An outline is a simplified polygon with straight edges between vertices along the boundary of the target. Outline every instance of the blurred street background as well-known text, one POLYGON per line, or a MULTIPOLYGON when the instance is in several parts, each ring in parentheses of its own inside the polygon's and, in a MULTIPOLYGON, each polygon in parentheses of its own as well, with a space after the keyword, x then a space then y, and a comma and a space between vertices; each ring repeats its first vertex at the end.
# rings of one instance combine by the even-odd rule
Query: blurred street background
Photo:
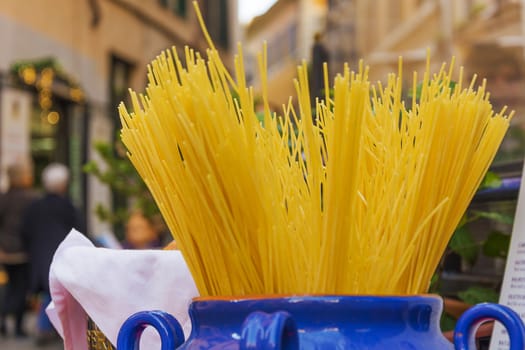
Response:
MULTIPOLYGON (((40 349, 55 350, 59 350, 63 349, 63 345, 59 340, 53 341, 48 344, 41 346, 37 347, 35 341, 34 337, 36 332, 36 320, 34 311, 30 310, 28 313, 28 317, 25 321, 25 325, 28 332, 28 337, 22 339, 13 337, 0 337, 0 349, 5 350, 29 350, 37 348, 40 349)), ((0 300, 2 300, 5 291, 3 286, 4 286, 6 281, 4 273, 0 273, 0 300)), ((12 328, 13 324, 9 324, 10 328, 12 328)))
MULTIPOLYGON (((190 0, 28 0, 23 2, 5 1, 0 2, 0 106, 0 189, 7 189, 6 167, 18 158, 30 156, 35 163, 36 187, 41 186, 38 176, 45 165, 53 161, 64 162, 71 170, 70 196, 87 218, 87 230, 94 235, 116 230, 114 225, 97 214, 101 204, 112 210, 127 206, 127 199, 115 194, 112 188, 84 168, 89 161, 101 163, 105 155, 93 146, 99 142, 111 146, 111 152, 123 153, 122 149, 114 148, 120 123, 116 107, 122 101, 128 101, 128 87, 142 92, 146 84, 146 65, 163 50, 176 46, 179 51, 187 45, 203 51, 206 45, 198 25, 190 0)), ((209 30, 227 65, 232 66, 237 43, 242 40, 249 83, 258 84, 256 56, 265 40, 268 46, 269 102, 275 111, 295 93, 292 81, 298 63, 304 60, 311 61, 312 81, 321 68, 313 65, 314 52, 329 63, 331 77, 342 70, 343 62, 348 62, 351 68, 356 68, 360 58, 370 66, 371 81, 385 80, 387 73, 397 71, 398 57, 402 55, 407 89, 411 88, 412 72, 424 70, 428 49, 434 69, 455 56, 457 66, 464 66, 467 80, 476 72, 481 79, 485 78, 496 110, 506 105, 517 112, 511 129, 497 158, 496 163, 521 162, 525 151, 525 63, 525 9, 521 0, 403 0, 395 2, 384 0, 288 0, 271 1, 203 0, 199 2, 209 30)), ((320 95, 316 86, 312 94, 320 95)))
MULTIPOLYGON (((163 50, 176 46, 180 53, 186 44, 204 53, 206 46, 190 0, 27 0, 0 2, 0 191, 9 188, 5 168, 18 159, 29 157, 34 161, 35 189, 41 189, 40 172, 49 162, 60 162, 67 165, 71 172, 69 195, 86 219, 86 233, 95 240, 123 239, 126 214, 131 203, 135 203, 143 192, 135 191, 136 178, 118 141, 119 119, 117 107, 121 101, 129 102, 128 87, 142 92, 147 84, 147 64, 163 50)), ((412 81, 412 71, 424 71, 428 51, 433 71, 454 55, 457 67, 464 66, 466 81, 476 73, 487 80, 487 87, 496 110, 506 106, 517 112, 492 169, 503 180, 519 178, 525 153, 525 0, 256 0, 198 0, 209 31, 227 66, 232 69, 238 41, 243 42, 248 84, 259 84, 256 56, 265 40, 268 48, 268 97, 272 109, 277 112, 295 91, 292 81, 301 60, 307 60, 311 69, 312 96, 324 94, 318 79, 322 61, 329 62, 331 78, 341 70, 345 61, 354 70, 361 58, 370 68, 370 81, 385 80, 386 73, 398 71, 398 57, 402 55, 408 96, 412 81)), ((453 266, 443 280, 442 287, 451 297, 474 282, 497 291, 502 279, 504 259, 478 259, 474 262, 456 255, 448 264, 453 266)), ((503 197, 482 199, 473 204, 485 210, 514 213, 518 185, 503 197)), ((485 242, 493 229, 510 232, 509 223, 480 221, 473 224, 473 242, 485 242)), ((0 349, 31 349, 34 343, 31 339, 0 338, 0 349)), ((31 313, 27 328, 33 330, 34 317, 31 313)), ((0 290, 5 282, 5 276, 0 274, 0 290)))

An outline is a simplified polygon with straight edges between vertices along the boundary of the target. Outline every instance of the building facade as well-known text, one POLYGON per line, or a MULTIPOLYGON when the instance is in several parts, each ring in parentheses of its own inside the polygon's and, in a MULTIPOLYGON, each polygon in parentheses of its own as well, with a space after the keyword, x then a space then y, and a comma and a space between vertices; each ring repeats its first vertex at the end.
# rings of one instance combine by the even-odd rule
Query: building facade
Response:
MULTIPOLYGON (((525 2, 521 0, 401 0, 397 1, 381 0, 330 0, 328 6, 325 42, 330 54, 330 67, 342 67, 342 62, 349 62, 353 69, 360 58, 370 67, 370 81, 384 80, 388 72, 397 72, 399 59, 402 55, 405 85, 410 87, 413 71, 424 72, 428 51, 431 58, 432 70, 437 70, 443 62, 450 62, 455 57, 457 67, 464 66, 467 81, 476 73, 480 79, 487 78, 487 87, 496 110, 506 106, 516 111, 510 130, 496 161, 510 161, 522 159, 525 154, 525 79, 522 71, 525 66, 525 2)), ((332 68, 332 75, 338 71, 332 68)))
MULTIPOLYGON (((456 61, 456 72, 460 66, 464 66, 464 81, 469 81, 476 74, 479 85, 486 78, 486 87, 495 110, 499 111, 505 106, 516 112, 491 169, 504 178, 519 179, 525 154, 525 79, 524 75, 525 59, 525 0, 401 0, 397 1, 381 0, 330 0, 328 10, 326 40, 332 67, 342 66, 342 62, 348 62, 353 69, 361 58, 370 68, 370 81, 385 81, 388 72, 397 72, 399 56, 403 57, 404 84, 407 95, 412 83, 412 71, 424 72, 428 52, 430 55, 432 72, 436 72, 443 62, 450 62, 453 55, 456 61)), ((443 295, 454 295, 474 285, 496 290, 501 282, 503 273, 504 259, 496 259, 480 254, 474 264, 448 251, 442 267, 448 272, 440 276, 440 290, 443 295)), ((512 233, 511 226, 494 220, 483 219, 464 226, 462 239, 469 238, 469 231, 473 233, 467 246, 475 252, 486 243, 494 232, 512 233)), ((475 197, 469 210, 485 211, 495 215, 515 216, 517 191, 488 198, 475 197)))
POLYGON ((267 48, 268 94, 269 102, 274 108, 278 108, 294 94, 293 80, 296 75, 298 65, 302 60, 310 61, 315 34, 323 32, 325 28, 326 8, 326 1, 318 0, 278 0, 267 12, 253 19, 244 30, 243 42, 245 47, 249 82, 257 87, 260 81, 257 63, 257 55, 263 51, 263 43, 266 42, 267 48))
MULTIPOLYGON (((116 139, 119 126, 117 104, 127 99, 127 88, 142 91, 146 84, 146 65, 163 50, 176 46, 182 49, 185 44, 201 50, 206 47, 190 0, 28 0, 23 2, 7 1, 0 2, 0 110, 0 164, 2 171, 0 181, 5 190, 5 167, 18 158, 31 157, 36 165, 36 176, 48 162, 57 161, 69 165, 72 175, 70 193, 75 203, 87 215, 89 231, 95 233, 110 229, 107 225, 98 221, 93 212, 97 202, 111 204, 111 194, 108 188, 81 170, 86 161, 98 158, 92 146, 95 141, 111 142, 116 139)), ((200 0, 199 4, 215 43, 229 58, 230 47, 238 41, 237 18, 237 2, 233 0, 200 0)))

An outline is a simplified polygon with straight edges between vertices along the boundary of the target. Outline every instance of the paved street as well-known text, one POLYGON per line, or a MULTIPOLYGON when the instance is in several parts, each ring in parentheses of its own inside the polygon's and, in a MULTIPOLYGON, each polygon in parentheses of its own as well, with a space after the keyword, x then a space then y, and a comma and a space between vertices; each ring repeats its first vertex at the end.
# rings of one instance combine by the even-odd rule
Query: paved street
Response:
MULTIPOLYGON (((4 337, 0 336, 0 350, 35 350, 39 349, 44 350, 63 350, 62 343, 58 342, 44 346, 37 347, 35 344, 34 337, 36 327, 36 318, 34 313, 29 313, 26 318, 25 323, 25 329, 29 332, 29 337, 25 339, 17 339, 12 336, 4 337)), ((0 269, 0 302, 3 300, 4 284, 6 280, 6 276, 2 274, 0 269)), ((13 326, 11 317, 8 320, 8 329, 12 330, 13 326)))
POLYGON ((27 316, 26 325, 26 329, 29 331, 30 335, 27 339, 16 339, 12 336, 5 338, 0 337, 0 349, 3 350, 63 350, 63 345, 59 342, 43 346, 36 347, 33 335, 35 330, 35 320, 36 322, 35 315, 31 314, 27 316))

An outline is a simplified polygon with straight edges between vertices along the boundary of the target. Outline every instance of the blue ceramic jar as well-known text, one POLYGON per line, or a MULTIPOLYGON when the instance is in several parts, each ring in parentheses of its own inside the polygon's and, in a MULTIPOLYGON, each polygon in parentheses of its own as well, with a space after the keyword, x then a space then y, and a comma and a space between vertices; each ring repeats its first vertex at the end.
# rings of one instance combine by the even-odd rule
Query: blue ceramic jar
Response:
POLYGON ((138 350, 138 340, 145 326, 154 326, 162 338, 162 350, 202 350, 206 349, 221 350, 329 350, 333 349, 370 350, 453 350, 476 350, 473 344, 474 332, 478 325, 488 319, 497 319, 507 328, 511 341, 511 350, 525 350, 525 327, 519 316, 512 309, 496 304, 480 304, 466 311, 458 322, 454 336, 455 347, 443 336, 439 328, 439 322, 442 310, 442 298, 425 294, 425 296, 305 296, 235 299, 197 299, 191 305, 189 311, 192 322, 192 333, 185 342, 181 327, 172 316, 158 311, 138 313, 130 317, 123 325, 118 337, 117 350, 138 350))

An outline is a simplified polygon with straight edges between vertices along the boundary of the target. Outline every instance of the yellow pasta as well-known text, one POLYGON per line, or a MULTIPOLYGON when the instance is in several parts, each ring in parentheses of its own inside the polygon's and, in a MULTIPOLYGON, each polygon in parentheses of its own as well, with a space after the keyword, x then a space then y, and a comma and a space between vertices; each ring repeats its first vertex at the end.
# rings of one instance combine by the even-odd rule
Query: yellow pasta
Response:
MULTIPOLYGON (((329 87, 326 69, 326 90, 333 89, 333 97, 327 95, 311 108, 306 64, 299 66, 296 84, 297 97, 278 112, 269 110, 266 94, 266 57, 264 52, 259 58, 265 114, 264 123, 260 124, 254 111, 254 89, 246 85, 242 52, 235 59, 235 79, 231 78, 211 42, 205 58, 186 47, 184 60, 179 59, 175 49, 162 53, 149 67, 149 83, 144 95, 132 92, 132 113, 121 104, 122 139, 129 151, 129 157, 151 190, 187 262, 202 295, 302 294, 311 293, 350 294, 412 294, 426 292, 432 275, 453 232, 491 162, 508 127, 510 115, 494 113, 483 84, 478 88, 462 86, 462 71, 455 87, 450 87, 453 77, 452 66, 431 76, 428 67, 424 75, 420 101, 407 107, 402 99, 402 73, 389 75, 385 86, 370 84, 367 69, 362 65, 356 73, 346 67, 329 87)), ((419 78, 414 76, 414 89, 419 78)))

